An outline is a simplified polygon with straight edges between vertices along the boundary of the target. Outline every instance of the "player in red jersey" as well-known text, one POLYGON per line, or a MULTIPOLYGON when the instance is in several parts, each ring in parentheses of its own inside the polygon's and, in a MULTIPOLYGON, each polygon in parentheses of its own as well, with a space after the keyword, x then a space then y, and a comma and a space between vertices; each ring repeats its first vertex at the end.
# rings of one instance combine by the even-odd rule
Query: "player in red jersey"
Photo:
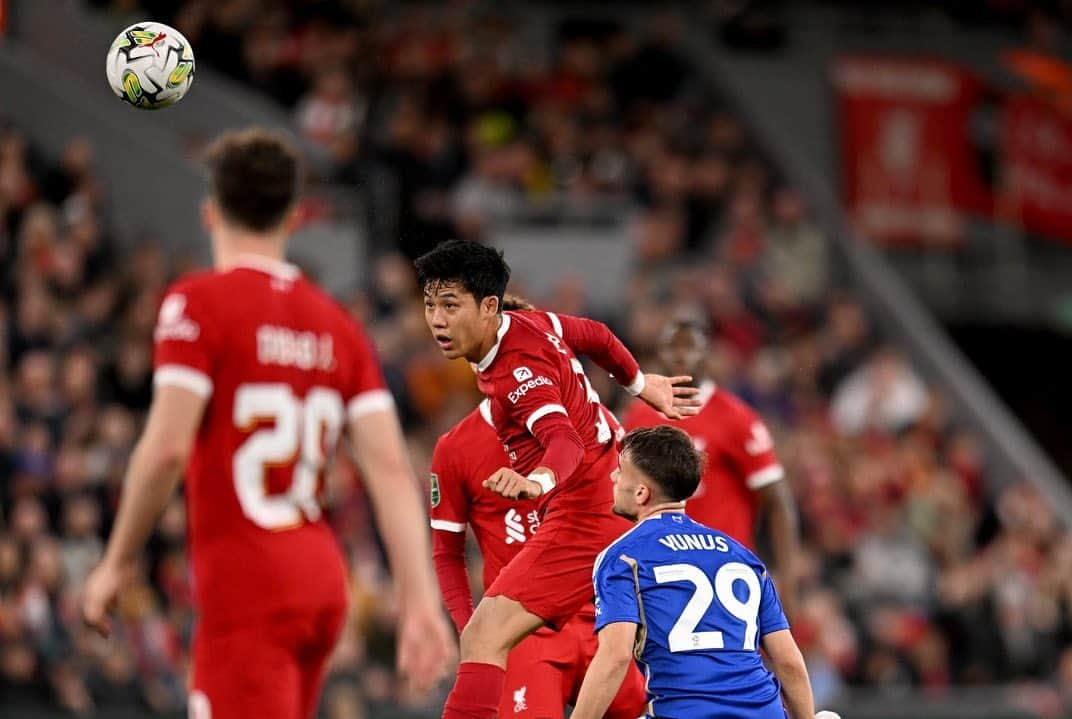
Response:
MULTIPOLYGON (((755 524, 761 511, 765 513, 773 550, 778 589, 786 614, 791 616, 796 604, 797 587, 795 563, 799 550, 797 508, 775 451, 771 435, 761 418, 741 400, 706 377, 704 368, 708 347, 706 334, 701 326, 692 321, 674 321, 666 327, 661 338, 659 356, 665 370, 693 376, 700 391, 698 396, 704 405, 698 414, 673 423, 692 437, 695 447, 707 454, 708 460, 698 490, 686 504, 686 513, 703 524, 719 529, 749 547, 754 547, 755 524)), ((634 401, 627 411, 624 423, 627 430, 667 423, 665 419, 642 403, 634 401)))
POLYGON ((394 406, 368 338, 341 307, 282 260, 298 191, 300 162, 285 138, 255 129, 224 135, 209 152, 212 196, 203 205, 203 218, 212 239, 215 270, 187 275, 168 288, 155 332, 155 391, 145 429, 130 460, 118 513, 104 558, 87 580, 82 601, 85 620, 107 634, 106 615, 160 513, 186 471, 190 550, 199 620, 193 650, 190 714, 195 719, 307 719, 315 713, 325 663, 343 624, 347 597, 345 560, 325 518, 319 500, 323 466, 347 429, 374 504, 400 594, 399 669, 418 683, 431 684, 445 668, 454 650, 435 592, 420 494, 406 455, 394 406))
MULTIPOLYGON (((492 421, 511 462, 483 482, 485 487, 509 498, 537 498, 542 517, 540 529, 492 582, 461 636, 461 665, 443 714, 446 719, 496 717, 504 682, 504 669, 509 650, 542 625, 561 627, 592 599, 591 572, 596 554, 627 527, 610 513, 613 498, 609 476, 617 464, 612 431, 601 414, 598 401, 570 347, 556 334, 545 330, 521 313, 502 312, 502 298, 511 273, 500 252, 478 243, 449 240, 417 259, 415 265, 425 297, 426 321, 443 354, 450 359, 463 357, 477 365, 478 385, 490 401, 492 421)), ((675 419, 695 410, 694 389, 674 386, 689 379, 642 374, 634 358, 604 325, 584 320, 588 356, 607 369, 632 392, 675 419)))
MULTIPOLYGON (((465 560, 465 534, 467 525, 471 527, 484 559, 483 588, 489 587, 502 569, 535 533, 541 518, 535 499, 509 500, 484 488, 482 482, 510 461, 491 424, 490 401, 486 400, 438 440, 433 456, 430 501, 435 568, 444 600, 459 633, 472 617, 473 606, 465 560)), ((588 666, 598 646, 594 628, 594 605, 588 604, 558 632, 543 627, 522 641, 509 654, 499 716, 515 716, 521 719, 561 719, 565 706, 574 704, 588 666)), ((642 676, 635 667, 623 683, 605 715, 611 719, 634 719, 643 713, 646 698, 642 676)), ((572 328, 577 319, 529 311, 524 315, 561 337, 565 328, 572 328)), ((613 414, 601 405, 600 410, 617 440, 624 433, 613 414)), ((506 295, 503 306, 509 310, 532 310, 526 301, 506 295)))

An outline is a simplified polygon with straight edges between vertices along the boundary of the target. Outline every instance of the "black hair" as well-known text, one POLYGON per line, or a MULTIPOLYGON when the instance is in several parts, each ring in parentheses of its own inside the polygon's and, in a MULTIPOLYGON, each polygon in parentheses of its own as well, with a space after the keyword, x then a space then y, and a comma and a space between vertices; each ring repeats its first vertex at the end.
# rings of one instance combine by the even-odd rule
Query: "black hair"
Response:
POLYGON ((211 189, 225 217, 247 229, 260 232, 272 230, 280 224, 294 205, 301 191, 302 164, 300 155, 291 141, 281 133, 257 127, 227 132, 215 140, 207 151, 206 158, 211 189))
POLYGON ((636 429, 626 434, 622 441, 621 450, 637 468, 656 484, 663 495, 672 501, 684 501, 693 495, 698 487, 703 469, 704 459, 703 454, 696 450, 690 437, 678 428, 664 425, 653 427, 636 429))
POLYGON ((414 261, 419 284, 423 291, 445 284, 457 284, 465 291, 472 294, 479 304, 485 297, 494 296, 499 300, 499 308, 502 312, 503 298, 511 273, 501 251, 476 242, 461 240, 447 240, 414 261))

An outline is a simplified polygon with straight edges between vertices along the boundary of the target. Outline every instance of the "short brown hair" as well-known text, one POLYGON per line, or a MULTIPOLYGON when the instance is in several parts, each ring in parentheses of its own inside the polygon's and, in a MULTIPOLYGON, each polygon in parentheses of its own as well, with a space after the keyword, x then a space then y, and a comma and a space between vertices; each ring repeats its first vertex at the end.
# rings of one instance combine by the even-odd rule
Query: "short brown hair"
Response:
POLYGON ((657 485, 663 495, 672 501, 684 501, 694 494, 699 484, 704 464, 704 455, 695 448, 691 438, 682 430, 666 425, 636 429, 626 434, 622 441, 621 452, 628 455, 630 461, 642 472, 657 485))
POLYGON ((226 218, 244 228, 255 231, 271 230, 281 223, 299 195, 302 170, 300 155, 293 145, 283 134, 258 127, 228 132, 216 139, 208 149, 206 156, 211 191, 226 218))

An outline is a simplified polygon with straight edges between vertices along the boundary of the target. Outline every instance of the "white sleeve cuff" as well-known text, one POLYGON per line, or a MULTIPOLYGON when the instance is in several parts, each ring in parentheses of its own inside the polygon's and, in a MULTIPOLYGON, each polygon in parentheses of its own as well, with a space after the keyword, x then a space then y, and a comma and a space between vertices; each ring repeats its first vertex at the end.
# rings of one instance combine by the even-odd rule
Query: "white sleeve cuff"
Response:
POLYGON ((431 519, 430 524, 432 529, 447 531, 455 533, 464 533, 466 528, 466 523, 461 523, 438 519, 431 519))
POLYGON ((563 336, 563 328, 559 318, 554 312, 545 312, 552 325, 555 334, 562 339, 563 336))
POLYGON ((784 471, 781 465, 776 464, 757 471, 750 475, 746 480, 746 486, 752 490, 757 490, 774 483, 783 479, 784 475, 784 471))
POLYGON ((361 393, 355 396, 349 401, 347 410, 351 422, 373 412, 394 408, 394 400, 388 389, 373 389, 361 393))
POLYGON ((558 413, 568 416, 568 413, 562 405, 554 404, 549 404, 541 407, 530 414, 526 421, 526 427, 531 434, 533 432, 533 428, 536 422, 549 414, 558 413))
POLYGON ((535 472, 527 476, 528 480, 536 482, 541 488, 542 495, 545 495, 552 491, 556 485, 554 478, 551 474, 544 472, 535 472))
POLYGON ((638 371, 636 376, 630 384, 624 388, 633 396, 637 396, 644 390, 646 383, 645 377, 643 371, 638 371))
POLYGON ((171 364, 158 367, 154 372, 153 381, 154 387, 170 386, 179 387, 192 392, 202 398, 207 399, 212 395, 213 385, 211 378, 201 371, 185 365, 171 364))

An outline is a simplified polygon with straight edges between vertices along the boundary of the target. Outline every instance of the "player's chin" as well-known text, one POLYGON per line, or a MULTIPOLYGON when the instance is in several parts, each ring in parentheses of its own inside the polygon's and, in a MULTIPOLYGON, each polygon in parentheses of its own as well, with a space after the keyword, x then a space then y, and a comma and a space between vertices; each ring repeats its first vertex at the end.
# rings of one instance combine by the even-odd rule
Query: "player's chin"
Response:
POLYGON ((631 521, 635 521, 637 517, 635 513, 630 511, 615 504, 612 507, 612 513, 620 517, 622 517, 631 521))

